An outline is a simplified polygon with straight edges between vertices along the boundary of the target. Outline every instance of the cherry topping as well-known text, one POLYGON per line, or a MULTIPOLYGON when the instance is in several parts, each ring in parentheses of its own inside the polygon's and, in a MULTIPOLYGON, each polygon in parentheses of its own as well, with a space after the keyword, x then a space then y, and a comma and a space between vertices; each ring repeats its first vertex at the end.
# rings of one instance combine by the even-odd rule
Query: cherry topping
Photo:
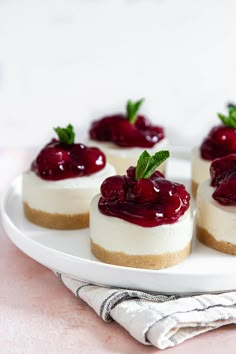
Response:
POLYGON ((156 186, 151 179, 142 178, 137 181, 134 189, 134 193, 136 197, 137 201, 142 202, 140 203, 151 202, 149 203, 155 202, 158 196, 159 190, 156 186))
POLYGON ((236 153, 236 129, 222 125, 220 125, 211 129, 209 134, 204 140, 200 148, 201 155, 203 159, 209 160, 213 160, 227 155, 232 153, 236 153))
POLYGON ((190 196, 183 185, 178 183, 174 183, 167 180, 164 177, 159 171, 155 171, 149 178, 145 178, 135 179, 135 167, 131 167, 127 170, 127 174, 123 176, 113 176, 106 179, 101 186, 101 197, 98 204, 99 210, 105 215, 118 217, 135 224, 145 227, 153 227, 158 225, 175 223, 185 212, 189 206, 190 196))
POLYGON ((35 160, 31 163, 31 170, 35 172, 40 178, 47 180, 59 180, 69 178, 78 177, 91 174, 99 171, 104 168, 106 162, 105 155, 98 148, 92 147, 87 147, 83 144, 78 143, 68 144, 62 143, 55 139, 51 139, 53 140, 45 146, 39 153, 35 160))
POLYGON ((215 191, 212 195, 213 198, 223 205, 236 205, 236 154, 230 154, 230 155, 217 159, 213 161, 210 168, 211 182, 211 186, 215 187, 215 191))
POLYGON ((210 168, 211 182, 211 186, 215 187, 219 185, 226 176, 236 171, 236 154, 231 154, 221 158, 215 159, 211 164, 210 168))
POLYGON ((222 181, 218 186, 213 194, 213 198, 219 202, 220 204, 230 206, 236 205, 236 171, 235 171, 225 177, 222 181))
POLYGON ((108 116, 94 122, 93 122, 89 131, 90 138, 99 141, 103 141, 112 142, 117 145, 121 147, 138 147, 149 148, 153 146, 164 138, 164 131, 162 127, 158 126, 153 126, 147 118, 139 114, 136 119, 134 125, 129 121, 125 115, 119 114, 115 114, 117 115, 108 116))
POLYGON ((123 201, 125 192, 125 182, 122 176, 117 175, 117 176, 108 177, 103 183, 101 186, 101 192, 104 197, 105 198, 109 200, 116 200, 123 201))

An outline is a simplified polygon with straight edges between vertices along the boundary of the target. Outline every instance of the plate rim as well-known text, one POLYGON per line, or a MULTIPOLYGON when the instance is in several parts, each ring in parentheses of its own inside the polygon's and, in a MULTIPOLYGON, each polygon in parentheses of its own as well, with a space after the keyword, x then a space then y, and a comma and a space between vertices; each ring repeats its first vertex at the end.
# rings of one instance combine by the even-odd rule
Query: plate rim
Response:
MULTIPOLYGON (((55 271, 59 271, 65 273, 74 278, 88 282, 92 280, 85 277, 79 277, 74 274, 65 272, 61 269, 58 269, 50 266, 47 261, 43 261, 34 255, 36 248, 50 255, 59 256, 58 259, 62 257, 66 261, 75 263, 78 266, 86 265, 93 268, 95 266, 101 271, 108 271, 110 270, 121 273, 128 272, 136 276, 142 275, 151 276, 156 275, 160 278, 168 276, 170 279, 176 278, 176 279, 185 277, 190 275, 189 273, 168 273, 171 268, 161 269, 162 270, 131 268, 103 263, 99 261, 84 258, 67 253, 48 246, 28 236, 21 230, 15 224, 8 213, 6 206, 6 204, 15 188, 21 183, 22 176, 20 175, 14 179, 5 193, 1 203, 1 214, 3 227, 7 235, 16 247, 28 256, 46 267, 55 271), (34 249, 33 255, 28 250, 29 247, 21 247, 22 239, 34 249), (16 239, 16 235, 20 237, 18 241, 16 239)), ((231 291, 235 289, 230 287, 226 289, 205 290, 193 291, 186 290, 182 291, 163 291, 163 293, 193 294, 199 293, 214 292, 231 291)), ((123 287, 119 285, 110 284, 98 281, 99 282, 93 281, 93 283, 108 287, 123 287)), ((156 287, 146 289, 134 287, 132 288, 134 289, 161 293, 162 291, 156 289, 156 287)), ((203 276, 201 274, 191 274, 191 277, 195 279, 203 276)), ((216 276, 216 273, 207 273, 207 277, 211 277, 216 276)), ((230 272, 231 276, 236 275, 236 272, 230 272)), ((223 271, 221 275, 226 275, 223 271)), ((34 227, 33 223, 31 227, 34 227)), ((20 199, 21 194, 19 194, 20 199)))

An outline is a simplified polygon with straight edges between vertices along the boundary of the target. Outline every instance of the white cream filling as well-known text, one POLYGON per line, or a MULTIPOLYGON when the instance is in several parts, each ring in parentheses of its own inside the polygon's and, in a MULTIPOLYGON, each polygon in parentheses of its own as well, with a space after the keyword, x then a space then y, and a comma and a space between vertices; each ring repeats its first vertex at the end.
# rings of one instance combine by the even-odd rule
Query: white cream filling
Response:
POLYGON ((211 197, 215 189, 210 186, 210 179, 207 180, 201 183, 198 189, 196 202, 197 208, 196 221, 197 225, 206 230, 218 241, 224 241, 236 244, 236 206, 223 206, 211 197))
MULTIPOLYGON (((107 158, 107 161, 115 167, 118 174, 124 174, 129 166, 136 166, 137 161, 141 153, 146 150, 152 155, 158 151, 163 150, 169 150, 169 145, 168 141, 165 137, 152 148, 142 148, 138 147, 126 148, 120 147, 111 142, 100 142, 90 139, 86 141, 86 145, 91 146, 96 146, 102 150, 105 154, 107 158)), ((163 164, 158 167, 160 171, 164 172, 165 161, 163 164)))
POLYGON ((192 163, 191 168, 192 166, 192 179, 195 183, 199 184, 210 177, 210 173, 209 171, 211 163, 211 161, 202 159, 201 157, 199 148, 195 147, 192 152, 192 163))
POLYGON ((50 213, 69 214, 80 214, 88 212, 91 199, 100 191, 100 186, 104 179, 117 173, 111 164, 107 164, 102 170, 91 175, 54 181, 48 181, 38 177, 33 171, 28 171, 23 174, 23 182, 22 191, 23 201, 28 203, 29 206, 34 209, 50 213))
POLYGON ((98 202, 101 195, 96 195, 91 202, 90 217, 90 238, 97 244, 109 251, 122 252, 132 255, 148 255, 161 254, 169 252, 175 252, 183 249, 191 241, 193 229, 193 220, 190 207, 181 218, 175 224, 167 224, 154 227, 142 227, 119 218, 115 217, 107 216, 101 213, 98 208, 98 202))

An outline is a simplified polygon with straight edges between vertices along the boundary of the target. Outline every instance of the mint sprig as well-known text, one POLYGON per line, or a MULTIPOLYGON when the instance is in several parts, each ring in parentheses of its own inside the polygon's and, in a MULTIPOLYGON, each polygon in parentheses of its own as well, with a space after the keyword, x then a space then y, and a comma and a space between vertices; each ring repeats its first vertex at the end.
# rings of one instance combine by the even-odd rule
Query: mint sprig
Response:
POLYGON ((143 98, 135 102, 128 100, 126 107, 126 112, 128 119, 131 124, 134 124, 136 120, 138 111, 140 108, 144 100, 144 98, 143 98))
POLYGON ((68 124, 66 128, 62 128, 60 127, 54 128, 54 131, 57 133, 59 140, 61 143, 70 145, 74 143, 75 139, 75 134, 73 126, 70 124, 68 124))
POLYGON ((137 162, 136 171, 135 176, 136 180, 143 178, 149 178, 152 174, 157 168, 160 165, 170 156, 169 151, 165 150, 162 150, 157 152, 152 156, 145 150, 140 156, 137 162))
POLYGON ((235 128, 236 128, 236 107, 230 106, 228 108, 228 116, 224 115, 220 113, 218 113, 218 116, 221 120, 224 125, 228 127, 235 128))

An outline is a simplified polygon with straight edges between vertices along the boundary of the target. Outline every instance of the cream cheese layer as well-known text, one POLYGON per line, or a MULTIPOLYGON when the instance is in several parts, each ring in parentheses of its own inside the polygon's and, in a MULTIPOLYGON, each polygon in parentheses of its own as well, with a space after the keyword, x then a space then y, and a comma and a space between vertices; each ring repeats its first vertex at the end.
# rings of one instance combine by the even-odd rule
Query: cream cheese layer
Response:
MULTIPOLYGON (((107 158, 108 162, 116 168, 117 174, 124 174, 129 166, 136 166, 137 160, 142 152, 146 150, 152 155, 158 151, 163 150, 169 150, 169 145, 168 141, 165 137, 152 148, 142 148, 138 147, 126 148, 120 147, 111 142, 100 142, 93 140, 87 140, 86 144, 90 146, 96 146, 104 152, 107 158)), ((165 168, 165 162, 157 168, 162 172, 164 172, 165 168)))
POLYGON ((210 178, 200 184, 197 194, 196 205, 197 207, 196 222, 198 226, 206 230, 210 234, 218 241, 224 241, 236 244, 236 206, 224 206, 222 205, 212 198, 212 193, 214 192, 214 188, 210 186, 210 178))
POLYGON ((23 201, 27 203, 31 208, 49 213, 68 214, 68 215, 86 213, 88 212, 91 199, 100 191, 100 186, 104 179, 112 175, 116 174, 114 167, 109 164, 106 164, 105 168, 98 172, 91 175, 54 181, 48 181, 38 177, 33 171, 28 171, 23 174, 23 180, 22 191, 23 201))
POLYGON ((104 248, 109 251, 118 252, 123 252, 130 255, 148 255, 161 254, 169 252, 175 252, 183 249, 191 241, 193 229, 193 220, 190 207, 181 218, 175 224, 169 224, 153 227, 144 227, 137 225, 116 217, 107 216, 101 213, 98 208, 98 202, 101 195, 96 195, 91 202, 90 215, 90 236, 94 243, 104 248))
POLYGON ((201 157, 199 148, 195 147, 192 152, 192 179, 195 183, 199 184, 203 181, 204 181, 210 177, 210 171, 209 173, 210 166, 212 161, 206 160, 201 157))

